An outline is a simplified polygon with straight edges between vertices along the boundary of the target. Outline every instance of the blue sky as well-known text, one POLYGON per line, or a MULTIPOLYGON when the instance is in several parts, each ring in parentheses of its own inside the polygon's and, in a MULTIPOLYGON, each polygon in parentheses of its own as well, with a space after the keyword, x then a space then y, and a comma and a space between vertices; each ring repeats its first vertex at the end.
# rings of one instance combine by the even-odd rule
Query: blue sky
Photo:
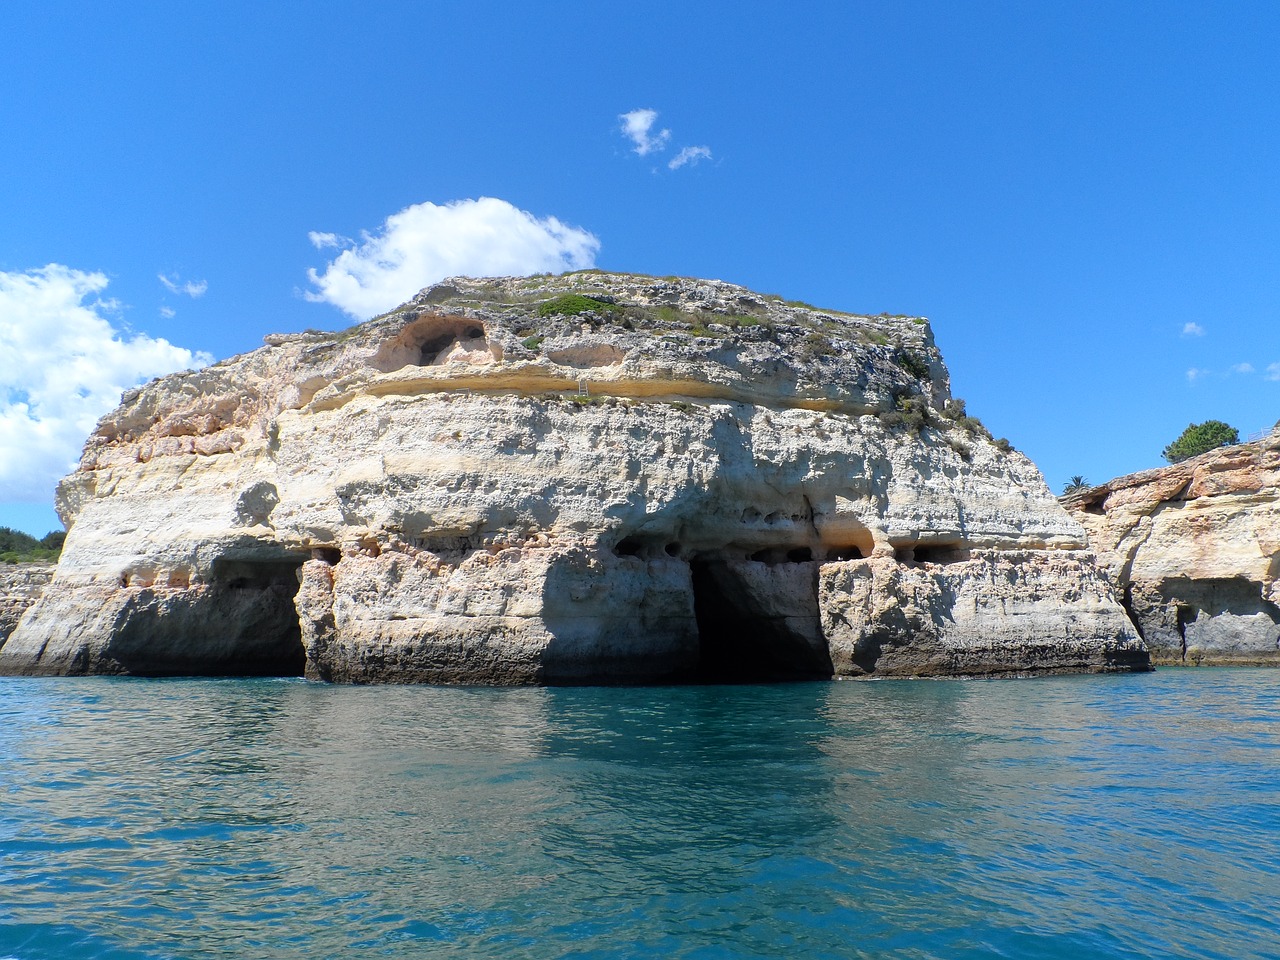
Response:
POLYGON ((1038 462, 1054 490, 1077 472, 1095 482, 1162 463, 1159 451, 1191 421, 1224 419, 1248 435, 1280 418, 1280 179, 1280 4, 850 2, 799 7, 760 3, 222 2, 96 4, 10 0, 0 14, 0 524, 42 533, 53 527, 52 480, 73 459, 98 410, 126 381, 255 348, 269 332, 346 327, 358 307, 324 285, 388 249, 418 270, 482 255, 466 230, 525 230, 531 247, 497 252, 628 271, 714 277, 840 310, 927 315, 968 409, 1038 462), (486 211, 469 202, 484 196, 504 202, 486 211))

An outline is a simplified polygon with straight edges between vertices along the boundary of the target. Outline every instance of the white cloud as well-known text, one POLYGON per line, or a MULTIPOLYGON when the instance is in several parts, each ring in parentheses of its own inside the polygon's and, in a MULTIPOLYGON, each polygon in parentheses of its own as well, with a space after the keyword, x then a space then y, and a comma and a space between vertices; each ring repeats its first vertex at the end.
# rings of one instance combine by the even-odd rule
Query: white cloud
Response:
POLYGON ((1268 365, 1266 371, 1265 378, 1270 381, 1280 381, 1280 363, 1273 363, 1268 365))
POLYGON ((158 311, 162 317, 166 319, 171 319, 176 316, 176 312, 173 308, 166 306, 161 306, 158 311))
POLYGON ((327 232, 310 231, 308 234, 309 241, 318 249, 337 248, 350 245, 352 241, 335 233, 327 232))
MULTIPOLYGON (((648 108, 635 110, 619 115, 621 132, 632 142, 634 152, 641 156, 666 149, 672 137, 671 131, 665 128, 654 132, 658 111, 648 108)), ((667 164, 668 169, 673 171, 712 157, 712 150, 707 145, 683 146, 667 164)))
POLYGON ((121 392, 155 376, 209 362, 213 359, 143 334, 126 335, 107 318, 117 305, 97 297, 109 284, 104 274, 83 272, 52 263, 39 270, 0 273, 0 498, 15 501, 47 501, 57 480, 73 467, 85 440, 99 418, 119 403, 121 392))
POLYGON ((164 287, 174 294, 187 295, 194 299, 202 296, 208 289, 207 281, 203 280, 196 282, 191 281, 183 282, 175 272, 171 277, 162 274, 157 276, 164 287))
POLYGON ((712 155, 710 148, 706 146, 683 147, 679 152, 668 164, 669 169, 674 170, 691 163, 696 163, 704 159, 710 159, 712 155))
POLYGON ((1187 322, 1182 329, 1182 336, 1192 336, 1196 337, 1203 336, 1205 332, 1204 328, 1194 322, 1187 322))
POLYGON ((1253 365, 1247 362, 1244 362, 1233 365, 1231 371, 1236 374, 1247 375, 1255 372, 1253 365))
MULTIPOLYGON (((367 318, 402 304, 425 286, 450 276, 505 276, 580 269, 592 266, 601 243, 593 234, 550 217, 541 220, 501 199, 483 198, 442 204, 420 203, 389 216, 377 233, 363 233, 361 242, 345 241, 343 250, 320 273, 311 268, 307 274, 318 291, 303 294, 310 301, 331 303, 357 319, 367 318)), ((334 235, 311 233, 313 244, 318 236, 325 242, 334 235)))
POLYGON ((1186 378, 1190 383, 1194 383, 1210 375, 1212 372, 1206 369, 1193 367, 1186 371, 1186 378))
POLYGON ((622 133, 632 141, 634 152, 641 156, 665 148, 671 137, 671 131, 667 129, 660 130, 655 133, 651 132, 658 116, 658 111, 651 109, 638 109, 619 115, 622 133))

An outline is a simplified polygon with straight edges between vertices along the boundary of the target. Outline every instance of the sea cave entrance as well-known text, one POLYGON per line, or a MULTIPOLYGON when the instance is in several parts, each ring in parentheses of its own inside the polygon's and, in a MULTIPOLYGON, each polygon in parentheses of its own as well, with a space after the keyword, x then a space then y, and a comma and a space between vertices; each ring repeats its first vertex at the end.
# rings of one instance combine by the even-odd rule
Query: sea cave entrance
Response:
POLYGON ((722 556, 700 556, 690 560, 694 606, 699 639, 698 663, 691 681, 698 683, 754 683, 830 679, 835 672, 821 631, 816 588, 816 567, 807 550, 782 552, 780 562, 730 559, 722 556))
POLYGON ((218 677, 302 676, 306 660, 294 598, 299 589, 298 570, 306 558, 292 555, 265 558, 215 559, 208 582, 199 589, 182 590, 174 593, 143 589, 130 598, 129 609, 104 653, 128 674, 140 676, 195 676, 218 677))

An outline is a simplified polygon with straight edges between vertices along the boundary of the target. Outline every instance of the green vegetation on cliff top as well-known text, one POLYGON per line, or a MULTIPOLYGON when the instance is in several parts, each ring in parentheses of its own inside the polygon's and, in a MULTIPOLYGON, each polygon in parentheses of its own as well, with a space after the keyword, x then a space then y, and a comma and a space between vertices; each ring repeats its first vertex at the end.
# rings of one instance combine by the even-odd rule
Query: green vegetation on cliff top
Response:
POLYGON ((1163 450, 1162 455, 1169 463, 1174 464, 1216 448, 1239 443, 1238 430, 1222 421, 1209 420, 1202 423, 1189 425, 1177 439, 1163 450))

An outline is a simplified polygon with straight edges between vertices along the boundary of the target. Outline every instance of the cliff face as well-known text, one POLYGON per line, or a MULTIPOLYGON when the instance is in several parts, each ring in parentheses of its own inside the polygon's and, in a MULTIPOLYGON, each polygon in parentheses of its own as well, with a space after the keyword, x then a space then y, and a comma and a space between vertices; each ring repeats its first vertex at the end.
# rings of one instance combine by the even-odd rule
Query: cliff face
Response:
POLYGON ((130 394, 89 440, 80 468, 60 488, 60 509, 71 526, 55 583, 0 651, 0 670, 24 673, 297 673, 338 681, 581 682, 1145 668, 1147 654, 1084 545, 1083 529, 1061 509, 1028 459, 994 445, 982 427, 948 406, 948 378, 925 320, 828 313, 718 282, 586 273, 550 278, 446 281, 390 314, 342 333, 269 337, 267 347, 197 372, 169 376, 130 394))
POLYGON ((1088 531, 1089 540, 1125 601, 1156 663, 1235 664, 1280 664, 1280 501, 1280 437, 1275 434, 1260 441, 1219 449, 1175 465, 1122 477, 1065 500, 1067 506, 1088 531))
POLYGON ((33 605, 52 578, 55 566, 51 563, 22 563, 18 564, 0 564, 0 646, 6 641, 27 609, 33 605))

